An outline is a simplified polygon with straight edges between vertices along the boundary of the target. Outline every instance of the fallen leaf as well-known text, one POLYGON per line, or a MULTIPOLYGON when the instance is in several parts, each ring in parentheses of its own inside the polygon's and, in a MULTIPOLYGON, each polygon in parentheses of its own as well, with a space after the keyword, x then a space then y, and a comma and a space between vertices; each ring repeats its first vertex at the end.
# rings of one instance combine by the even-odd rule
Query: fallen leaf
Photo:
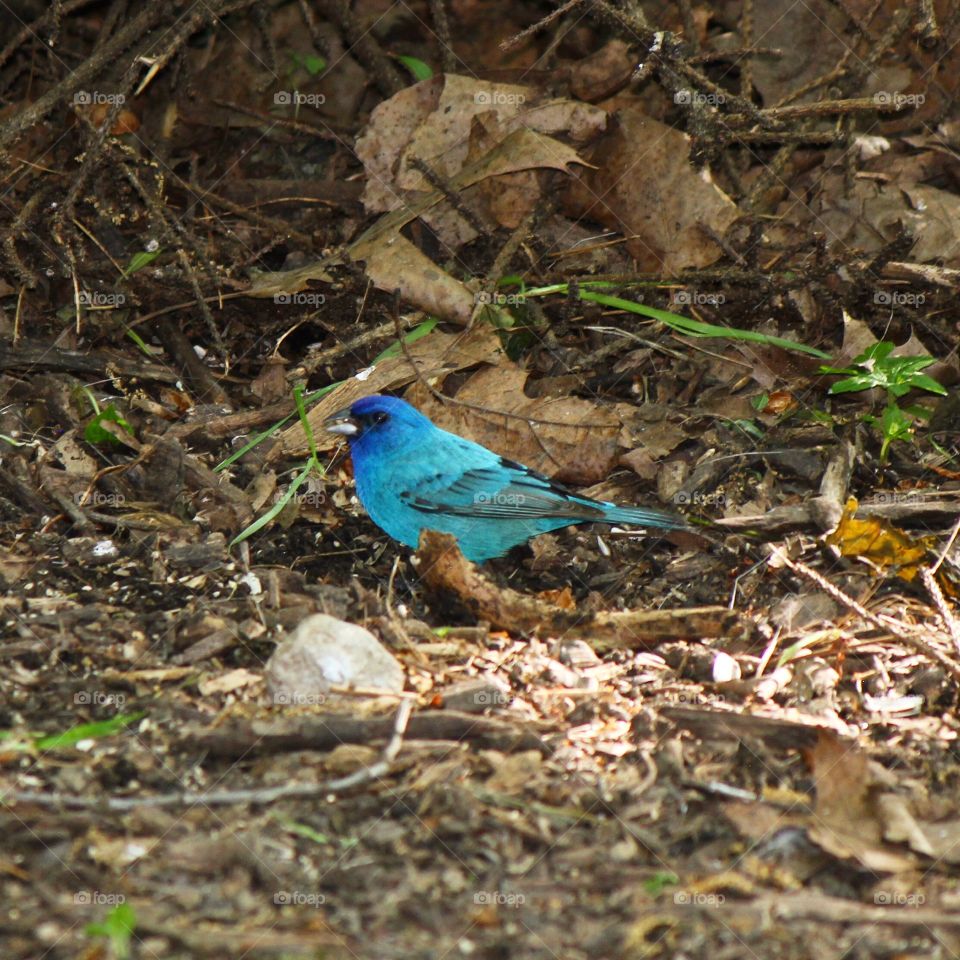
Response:
POLYGON ((229 693, 242 688, 263 682, 263 678, 261 674, 242 668, 237 668, 208 679, 202 680, 198 685, 198 690, 202 696, 209 696, 213 694, 222 694, 229 693))
POLYGON ((413 305, 431 315, 456 322, 466 326, 470 320, 477 302, 475 294, 430 259, 400 233, 389 237, 381 235, 351 247, 351 257, 364 261, 367 275, 377 288, 390 292, 399 289, 404 302, 413 305))
MULTIPOLYGON (((584 141, 604 128, 607 114, 598 108, 572 100, 549 100, 532 87, 495 83, 446 73, 404 89, 375 108, 365 131, 357 141, 356 152, 367 173, 363 202, 369 212, 386 212, 416 206, 426 197, 442 198, 418 168, 420 163, 462 191, 477 181, 463 182, 462 174, 474 164, 481 130, 487 145, 500 142, 510 159, 505 169, 491 169, 483 176, 492 176, 539 168, 566 169, 571 162, 582 162, 574 150, 548 135, 566 132, 576 142, 584 141)), ((435 210, 432 202, 418 213, 447 245, 455 249, 476 237, 476 229, 446 202, 435 210)))
POLYGON ((828 852, 842 859, 853 859, 869 870, 893 873, 916 869, 918 861, 914 854, 884 842, 885 825, 879 800, 882 796, 893 791, 896 785, 893 775, 872 760, 851 741, 844 740, 831 733, 822 732, 815 746, 806 753, 815 780, 816 800, 814 815, 808 828, 810 838, 828 852))
POLYGON ((875 518, 859 520, 855 516, 858 505, 856 498, 849 498, 846 504, 838 527, 825 539, 828 545, 836 547, 842 556, 853 556, 863 558, 882 568, 892 568, 898 577, 909 582, 913 580, 936 548, 936 537, 914 538, 890 524, 875 518))
POLYGON ((244 292, 249 296, 259 298, 269 298, 297 293, 305 289, 310 281, 332 282, 333 279, 324 268, 330 264, 326 260, 312 262, 297 268, 285 271, 264 272, 256 275, 249 286, 244 292))
POLYGON ((722 236, 738 216, 737 206, 710 179, 706 170, 698 172, 689 161, 690 137, 641 113, 637 108, 626 108, 616 115, 617 124, 597 142, 586 156, 596 168, 581 174, 565 190, 565 206, 569 214, 594 220, 625 234, 627 248, 641 271, 673 275, 688 267, 706 267, 720 258, 722 250, 705 229, 722 236))

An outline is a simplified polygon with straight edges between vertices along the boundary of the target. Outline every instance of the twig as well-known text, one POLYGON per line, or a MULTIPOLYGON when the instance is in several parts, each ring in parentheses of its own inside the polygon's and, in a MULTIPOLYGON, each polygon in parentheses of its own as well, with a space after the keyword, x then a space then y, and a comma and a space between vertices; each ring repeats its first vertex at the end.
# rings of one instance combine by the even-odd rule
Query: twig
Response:
POLYGON ((568 0, 558 8, 527 28, 500 43, 500 49, 506 51, 520 43, 524 40, 563 15, 574 7, 582 4, 586 0, 568 0))
POLYGON ((819 573, 808 566, 790 559, 780 547, 773 547, 771 555, 793 572, 810 580, 816 584, 829 595, 856 613, 877 628, 892 635, 935 661, 953 676, 954 680, 960 683, 960 666, 922 638, 906 632, 901 624, 888 617, 881 617, 869 611, 854 599, 831 583, 819 573))
POLYGON ((85 60, 61 81, 0 127, 0 151, 17 140, 27 130, 34 126, 65 101, 95 78, 107 65, 115 62, 123 52, 154 28, 170 10, 169 0, 153 0, 130 21, 94 55, 85 60))
POLYGON ((925 568, 920 571, 921 578, 927 590, 934 602, 952 638, 956 652, 960 655, 960 626, 949 607, 933 573, 925 568))
POLYGON ((265 804, 292 797, 309 797, 340 792, 386 776, 400 751, 412 709, 413 700, 405 698, 398 705, 392 735, 379 760, 344 777, 318 783, 304 783, 284 784, 274 787, 202 792, 184 791, 175 793, 141 797, 91 797, 41 793, 33 791, 13 791, 0 795, 0 805, 31 804, 54 809, 101 809, 120 811, 148 808, 201 805, 206 806, 248 804, 265 804))
POLYGON ((958 519, 953 528, 946 544, 936 562, 931 568, 931 574, 936 574, 945 559, 948 555, 960 531, 960 519, 958 519))
POLYGON ((452 44, 448 17, 444 0, 429 0, 429 6, 436 34, 440 45, 441 63, 444 73, 456 73, 458 59, 454 52, 452 44))

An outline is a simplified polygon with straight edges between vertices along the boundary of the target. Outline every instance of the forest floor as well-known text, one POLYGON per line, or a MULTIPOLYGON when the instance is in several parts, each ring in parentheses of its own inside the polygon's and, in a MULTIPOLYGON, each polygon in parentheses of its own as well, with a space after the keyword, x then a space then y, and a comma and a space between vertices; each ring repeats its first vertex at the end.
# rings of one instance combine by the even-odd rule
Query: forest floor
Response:
POLYGON ((273 958, 956 957, 960 952, 960 553, 960 106, 960 14, 952 3, 642 3, 437 0, 257 4, 255 0, 23 3, 0 25, 0 582, 0 957, 7 958, 273 958), (349 455, 323 418, 373 391, 403 395, 443 426, 596 497, 681 511, 694 528, 659 538, 583 526, 545 536, 477 569, 436 541, 413 553, 377 530, 356 501, 349 455), (268 662, 280 643, 318 612, 367 629, 402 669, 402 691, 378 683, 278 689, 268 662))

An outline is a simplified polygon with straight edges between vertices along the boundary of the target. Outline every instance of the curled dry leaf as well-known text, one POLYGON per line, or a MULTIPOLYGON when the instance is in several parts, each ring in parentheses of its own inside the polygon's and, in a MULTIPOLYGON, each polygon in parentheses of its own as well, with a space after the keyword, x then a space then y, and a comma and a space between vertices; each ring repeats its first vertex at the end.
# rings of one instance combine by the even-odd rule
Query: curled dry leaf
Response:
POLYGON ((285 271, 264 272, 257 275, 245 292, 249 296, 257 298, 269 298, 296 293, 305 289, 310 281, 316 280, 330 283, 333 279, 324 267, 329 264, 325 261, 314 261, 300 267, 285 271))
MULTIPOLYGON (((357 142, 356 151, 368 175, 363 199, 368 212, 394 211, 433 193, 434 189, 417 166, 420 162, 445 180, 452 180, 473 163, 479 151, 522 131, 541 136, 525 140, 539 143, 538 153, 517 158, 511 170, 496 171, 502 173, 539 168, 566 169, 569 162, 580 161, 575 152, 550 136, 564 132, 576 142, 583 142, 600 131, 606 125, 606 113, 596 107, 570 100, 549 100, 532 87, 493 83, 447 73, 404 89, 374 109, 367 129, 357 142)), ((476 231, 447 204, 424 212, 423 217, 446 244, 456 247, 476 237, 476 231)), ((539 194, 526 195, 527 210, 531 209, 539 194)))
MULTIPOLYGON (((350 246, 348 253, 353 260, 366 261, 368 273, 377 287, 390 292, 399 288, 407 300, 442 318, 461 323, 469 321, 478 306, 476 298, 466 287, 431 261, 400 235, 400 230, 418 216, 437 226, 430 212, 445 200, 443 192, 418 193, 416 199, 383 217, 350 246)), ((534 131, 523 128, 517 130, 459 171, 449 182, 450 188, 460 191, 493 177, 499 178, 535 167, 552 166, 564 170, 570 163, 581 162, 573 149, 534 131)), ((512 186, 522 192, 529 185, 524 182, 512 186)), ((498 307, 489 304, 485 309, 497 311, 498 307)), ((453 211, 457 220, 465 224, 460 215, 453 211)))
MULTIPOLYGON (((836 857, 855 860, 870 870, 895 873, 915 868, 919 862, 913 853, 885 842, 887 824, 882 799, 895 792, 896 782, 892 774, 875 762, 852 741, 844 740, 829 732, 822 732, 815 747, 807 753, 816 786, 815 816, 811 818, 807 833, 813 841, 836 857)), ((905 811, 898 804, 891 832, 899 839, 903 834, 905 811)))
POLYGON ((627 248, 642 271, 674 275, 688 267, 706 267, 720 258, 722 252, 707 231, 722 236, 739 214, 735 203, 710 181, 707 171, 698 172, 689 161, 690 137, 631 108, 617 113, 617 122, 585 156, 597 166, 575 179, 565 194, 566 209, 573 215, 594 220, 625 234, 627 248))
POLYGON ((390 237, 381 236, 355 245, 351 251, 353 258, 365 261, 367 275, 377 288, 388 291, 399 290, 404 301, 430 314, 465 325, 469 322, 476 303, 476 297, 466 286, 437 265, 401 234, 390 237))

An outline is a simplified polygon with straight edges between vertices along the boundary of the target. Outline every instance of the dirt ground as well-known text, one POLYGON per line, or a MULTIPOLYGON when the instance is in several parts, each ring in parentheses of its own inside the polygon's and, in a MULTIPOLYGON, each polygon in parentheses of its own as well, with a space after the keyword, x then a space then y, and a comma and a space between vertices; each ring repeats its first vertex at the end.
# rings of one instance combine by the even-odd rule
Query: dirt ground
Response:
POLYGON ((0 885, 0 958, 642 958, 952 958, 960 954, 960 613, 960 307, 960 9, 955 2, 677 2, 443 0, 334 2, 19 0, 0 17, 0 885), (682 512, 692 527, 657 538, 594 525, 550 533, 478 568, 430 536, 415 554, 376 528, 356 500, 350 456, 322 420, 374 391, 404 396, 439 424, 594 497, 682 512), (314 613, 364 627, 402 669, 402 689, 346 683, 279 692, 269 658, 314 613))

